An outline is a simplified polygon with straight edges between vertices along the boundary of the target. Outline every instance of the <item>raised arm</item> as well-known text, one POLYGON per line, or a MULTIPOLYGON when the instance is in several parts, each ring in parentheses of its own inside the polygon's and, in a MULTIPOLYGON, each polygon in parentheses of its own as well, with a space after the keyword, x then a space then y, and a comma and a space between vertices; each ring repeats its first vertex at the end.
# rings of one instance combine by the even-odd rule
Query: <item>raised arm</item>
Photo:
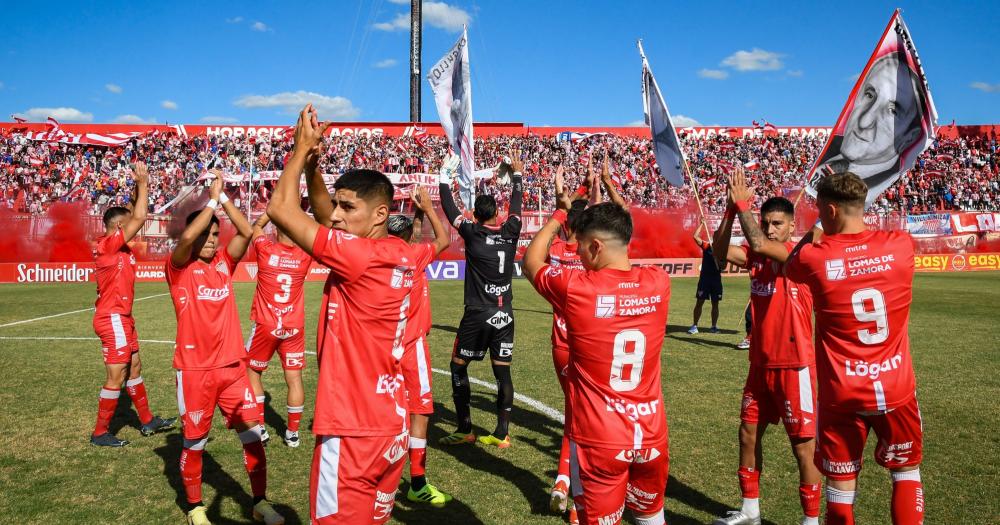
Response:
POLYGON ((135 181, 136 191, 131 218, 122 226, 125 243, 131 241, 144 225, 146 220, 149 206, 148 199, 148 170, 146 164, 141 161, 137 161, 133 168, 133 176, 135 181))
POLYGON ((457 228, 456 221, 461 216, 461 212, 454 201, 451 187, 451 183, 454 172, 460 160, 456 155, 451 155, 445 159, 440 172, 439 181, 439 191, 442 208, 449 222, 452 226, 457 228))
POLYGON ((415 233, 419 225, 417 215, 422 215, 426 216, 431 225, 434 235, 435 254, 439 254, 449 247, 450 243, 450 237, 448 231, 435 212, 432 202, 426 190, 421 186, 412 194, 412 200, 418 208, 417 214, 414 218, 413 228, 415 233))
POLYGON ((768 239, 753 216, 750 210, 750 205, 753 195, 746 183, 745 175, 742 166, 737 166, 734 172, 729 177, 729 190, 730 200, 736 208, 737 216, 739 220, 750 250, 776 261, 783 263, 788 259, 789 251, 783 243, 768 239))
MULTIPOLYGON (((267 213, 271 221, 308 253, 312 256, 312 246, 320 227, 319 223, 302 210, 299 195, 299 186, 301 175, 311 155, 318 155, 317 150, 323 135, 331 123, 319 124, 316 113, 310 103, 301 111, 296 125, 293 152, 280 177, 267 208, 267 213)), ((324 184, 322 190, 316 189, 329 205, 329 194, 324 184)), ((313 200, 314 185, 309 185, 310 200, 313 200)))
POLYGON ((208 228, 215 213, 222 190, 222 178, 216 178, 211 184, 209 192, 210 199, 204 209, 199 214, 183 231, 171 256, 171 262, 176 268, 185 265, 191 258, 193 245, 201 234, 208 228))
POLYGON ((333 207, 332 200, 325 182, 323 178, 323 174, 318 161, 319 155, 311 155, 306 159, 305 170, 307 185, 307 192, 312 213, 315 220, 320 224, 328 228, 332 226, 332 217, 333 207))
POLYGON ((602 183, 609 195, 611 202, 617 204, 628 211, 629 207, 625 201, 618 192, 611 178, 608 153, 605 151, 604 159, 602 164, 601 177, 602 183))
POLYGON ((557 210, 541 229, 535 235, 526 250, 523 259, 523 266, 526 277, 534 284, 537 273, 546 263, 551 244, 566 221, 568 211, 572 202, 570 198, 564 192, 557 194, 557 210))
POLYGON ((522 179, 524 164, 521 158, 522 153, 519 149, 514 152, 511 166, 513 170, 510 203, 508 212, 508 216, 520 216, 522 210, 523 192, 522 179))
POLYGON ((596 204, 601 201, 601 186, 598 182, 598 178, 596 172, 592 169, 592 162, 590 167, 588 167, 588 174, 586 178, 586 183, 590 190, 588 206, 596 204))
MULTIPOLYGON (((234 262, 237 263, 242 259, 246 252, 254 232, 254 228, 239 209, 226 195, 223 191, 220 195, 220 201, 224 211, 237 231, 236 235, 232 238, 227 246, 227 252, 234 262)), ((220 172, 216 177, 220 180, 222 176, 220 172)))
POLYGON ((265 234, 264 229, 270 221, 269 217, 265 211, 252 225, 253 231, 251 238, 251 242, 255 240, 259 237, 265 234))
POLYGON ((746 267, 746 255, 743 250, 737 247, 731 246, 731 241, 732 227, 735 220, 735 209, 731 202, 729 203, 720 225, 713 238, 713 252, 720 270, 725 268, 728 262, 740 267, 746 267))

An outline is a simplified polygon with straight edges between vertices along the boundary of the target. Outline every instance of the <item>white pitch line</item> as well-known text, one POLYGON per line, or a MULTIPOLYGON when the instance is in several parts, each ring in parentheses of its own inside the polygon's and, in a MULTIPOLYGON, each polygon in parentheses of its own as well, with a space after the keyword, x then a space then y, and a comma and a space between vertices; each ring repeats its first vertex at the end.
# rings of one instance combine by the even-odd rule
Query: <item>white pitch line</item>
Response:
MULTIPOLYGON (((531 407, 552 419, 562 424, 565 419, 562 412, 526 395, 515 393, 515 400, 531 407)), ((41 337, 19 336, 0 336, 0 340, 64 340, 87 341, 99 341, 98 337, 41 337)), ((496 384, 473 377, 469 378, 470 383, 485 387, 493 391, 498 391, 496 384)), ((141 339, 138 341, 142 343, 161 344, 174 344, 174 341, 160 340, 141 339)), ((433 372, 450 377, 450 371, 434 368, 430 368, 433 372)), ((316 355, 316 352, 310 351, 304 352, 311 355, 316 355)))
MULTIPOLYGON (((30 319, 12 322, 0 325, 0 328, 8 327, 27 323, 49 319, 83 312, 94 311, 94 307, 66 312, 30 319)), ((162 293, 160 294, 156 294, 135 299, 135 302, 158 297, 169 295, 169 293, 162 293)))

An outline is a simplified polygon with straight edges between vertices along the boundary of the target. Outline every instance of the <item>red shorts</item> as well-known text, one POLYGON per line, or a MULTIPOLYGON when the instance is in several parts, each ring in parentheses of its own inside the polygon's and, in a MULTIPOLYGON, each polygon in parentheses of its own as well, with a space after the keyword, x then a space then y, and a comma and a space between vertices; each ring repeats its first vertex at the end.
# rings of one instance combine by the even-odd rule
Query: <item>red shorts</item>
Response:
POLYGON ((770 424, 783 423, 789 437, 809 439, 816 436, 816 420, 815 409, 816 401, 814 385, 816 380, 815 367, 787 368, 763 368, 751 367, 745 384, 741 408, 741 421, 751 424, 765 423, 770 424))
POLYGON ((314 525, 341 524, 384 523, 390 519, 408 450, 409 438, 408 431, 396 436, 358 437, 345 437, 322 435, 316 437, 310 481, 310 523, 314 525))
POLYGON ((565 396, 567 394, 568 382, 568 370, 570 355, 568 347, 558 346, 553 346, 552 353, 553 363, 560 385, 565 396))
POLYGON ((922 459, 922 421, 916 396, 908 403, 887 412, 869 413, 844 412, 826 408, 820 408, 815 462, 822 474, 832 479, 845 480, 856 478, 861 470, 863 454, 869 430, 873 430, 878 440, 874 453, 876 463, 888 469, 894 469, 919 465, 922 459))
POLYGON ((599 448, 578 444, 570 440, 570 464, 571 480, 570 485, 581 525, 619 523, 626 506, 636 514, 644 515, 656 513, 663 508, 663 493, 668 479, 669 463, 668 446, 666 442, 659 446, 640 450, 599 448))
POLYGON ((102 353, 105 364, 125 364, 130 363, 132 354, 139 351, 138 338, 135 328, 134 318, 130 315, 116 314, 103 314, 93 317, 93 327, 96 334, 101 339, 102 353))
POLYGON ((434 413, 433 400, 430 357, 425 337, 421 337, 415 340, 407 343, 400 363, 410 412, 416 414, 428 415, 434 413))
POLYGON ((249 384, 245 367, 240 363, 228 367, 206 370, 176 370, 176 383, 179 414, 182 419, 184 438, 192 440, 206 436, 211 428, 215 407, 218 406, 226 422, 227 428, 232 428, 239 422, 255 423, 257 419, 257 407, 256 398, 249 384))
POLYGON ((276 329, 254 323, 249 338, 246 344, 249 360, 248 367, 261 373, 266 370, 276 350, 281 358, 283 370, 302 370, 305 366, 305 345, 304 330, 282 328, 280 333, 281 337, 275 335, 276 329))

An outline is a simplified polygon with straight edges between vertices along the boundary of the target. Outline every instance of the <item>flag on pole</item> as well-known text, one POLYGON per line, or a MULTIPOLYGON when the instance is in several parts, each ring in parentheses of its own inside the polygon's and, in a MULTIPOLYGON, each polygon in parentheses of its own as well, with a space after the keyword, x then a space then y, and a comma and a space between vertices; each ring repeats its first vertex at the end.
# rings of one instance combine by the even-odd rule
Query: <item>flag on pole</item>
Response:
POLYGON ((650 126, 654 152, 661 176, 670 184, 678 187, 684 185, 684 178, 683 169, 684 159, 681 147, 666 104, 649 66, 640 41, 638 45, 643 64, 642 79, 642 89, 646 124, 650 126))
POLYGON ((808 172, 806 192, 815 197, 818 181, 828 174, 849 171, 859 176, 868 185, 867 208, 905 172, 913 167, 918 156, 934 142, 937 114, 925 74, 909 31, 897 9, 893 14, 879 42, 856 83, 820 155, 808 172))
POLYGON ((755 170, 759 169, 760 165, 758 160, 755 159, 744 163, 744 169, 749 171, 751 170, 755 170))
POLYGON ((427 76, 433 92, 441 123, 453 152, 462 159, 457 174, 460 197, 467 209, 472 209, 475 191, 473 180, 474 166, 474 154, 471 77, 469 66, 469 59, 467 29, 464 29, 461 37, 446 55, 435 64, 427 76))

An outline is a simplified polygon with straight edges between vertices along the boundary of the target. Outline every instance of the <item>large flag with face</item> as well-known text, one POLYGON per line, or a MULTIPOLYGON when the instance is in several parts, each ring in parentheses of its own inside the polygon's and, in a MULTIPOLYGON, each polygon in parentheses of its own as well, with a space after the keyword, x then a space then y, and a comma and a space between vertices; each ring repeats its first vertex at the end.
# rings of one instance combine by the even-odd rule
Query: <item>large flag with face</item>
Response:
POLYGON ((435 64, 427 76, 432 88, 441 123, 454 153, 460 157, 461 163, 457 176, 460 196, 467 209, 472 209, 475 190, 473 182, 474 167, 472 97, 467 34, 467 30, 463 30, 462 36, 449 52, 435 64))
POLYGON ((865 207, 870 205, 905 172, 912 168, 918 156, 934 142, 937 114, 925 75, 909 31, 897 10, 891 18, 876 48, 857 81, 822 152, 808 174, 806 192, 815 197, 817 182, 827 174, 850 171, 863 178, 869 189, 865 207))
POLYGON ((667 107, 646 58, 640 41, 638 45, 642 61, 642 87, 645 121, 650 127, 656 161, 659 167, 661 176, 670 184, 678 187, 684 185, 684 176, 683 169, 684 159, 681 147, 667 107))

